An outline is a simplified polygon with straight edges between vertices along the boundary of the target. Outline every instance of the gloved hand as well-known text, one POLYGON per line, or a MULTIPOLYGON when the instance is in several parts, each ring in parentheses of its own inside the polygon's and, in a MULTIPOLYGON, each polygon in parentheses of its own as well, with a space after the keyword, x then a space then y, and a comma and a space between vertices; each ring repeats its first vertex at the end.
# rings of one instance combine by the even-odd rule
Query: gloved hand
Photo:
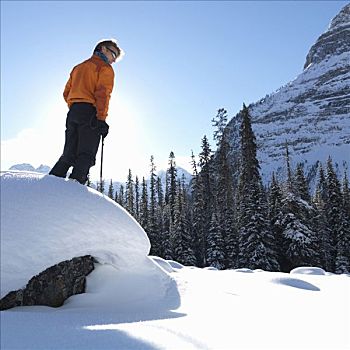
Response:
POLYGON ((91 129, 96 130, 97 130, 98 134, 103 136, 101 137, 105 138, 108 134, 109 130, 109 126, 105 121, 97 119, 96 115, 93 115, 90 121, 90 125, 91 129))
POLYGON ((97 120, 97 127, 99 134, 100 135, 104 138, 103 139, 108 135, 109 130, 109 126, 106 122, 101 120, 97 120))

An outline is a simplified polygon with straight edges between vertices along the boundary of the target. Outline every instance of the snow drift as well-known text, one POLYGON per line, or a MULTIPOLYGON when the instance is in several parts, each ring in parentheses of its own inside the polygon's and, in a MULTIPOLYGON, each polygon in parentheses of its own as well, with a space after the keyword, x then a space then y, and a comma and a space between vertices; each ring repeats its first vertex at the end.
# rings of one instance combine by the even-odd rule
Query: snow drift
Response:
POLYGON ((64 260, 88 254, 93 256, 101 263, 107 263, 119 269, 134 269, 138 266, 144 264, 150 249, 150 243, 146 234, 139 224, 122 208, 113 201, 94 190, 71 181, 35 173, 9 171, 1 173, 1 297, 13 290, 22 288, 30 278, 47 268, 64 260))
POLYGON ((288 273, 243 269, 221 271, 184 266, 176 262, 148 256, 149 242, 145 232, 123 209, 96 191, 65 180, 33 173, 6 172, 1 175, 1 282, 2 292, 22 287, 32 275, 53 264, 80 254, 90 253, 101 261, 86 278, 86 293, 70 297, 59 309, 41 306, 19 307, 1 312, 1 349, 125 349, 132 350, 181 349, 185 350, 222 349, 342 349, 349 348, 349 300, 350 280, 348 275, 334 275, 316 267, 300 267, 288 273))

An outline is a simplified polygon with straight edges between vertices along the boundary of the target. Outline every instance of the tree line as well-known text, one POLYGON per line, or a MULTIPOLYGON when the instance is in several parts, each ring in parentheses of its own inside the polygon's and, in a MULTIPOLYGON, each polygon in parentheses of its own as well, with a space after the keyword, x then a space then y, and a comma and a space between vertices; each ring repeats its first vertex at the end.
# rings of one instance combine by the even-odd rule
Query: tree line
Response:
POLYGON ((106 191, 103 183, 97 187, 101 192, 107 192, 108 196, 125 208, 140 224, 148 234, 151 244, 151 254, 187 265, 202 267, 211 266, 219 269, 246 268, 288 272, 297 266, 317 266, 334 273, 350 273, 350 191, 346 170, 340 180, 337 175, 331 158, 324 164, 319 163, 319 168, 316 188, 312 195, 301 163, 292 169, 287 143, 285 149, 285 162, 286 178, 281 182, 273 172, 268 185, 263 185, 257 153, 256 139, 251 126, 251 117, 248 109, 244 104, 240 114, 239 147, 239 157, 234 158, 227 125, 227 110, 220 109, 212 121, 215 128, 214 136, 217 148, 214 153, 205 135, 201 141, 201 151, 198 156, 198 162, 192 151, 191 159, 193 174, 191 182, 187 184, 184 177, 178 179, 175 155, 171 151, 166 173, 165 186, 157 175, 153 155, 150 161, 150 176, 148 181, 133 176, 130 169, 126 184, 121 186, 118 191, 113 188, 112 179, 106 191))

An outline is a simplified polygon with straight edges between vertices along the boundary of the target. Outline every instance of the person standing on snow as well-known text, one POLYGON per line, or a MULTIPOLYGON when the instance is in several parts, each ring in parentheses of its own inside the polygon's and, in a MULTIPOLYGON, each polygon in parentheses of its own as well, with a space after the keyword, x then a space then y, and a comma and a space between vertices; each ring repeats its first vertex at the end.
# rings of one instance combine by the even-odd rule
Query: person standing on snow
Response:
POLYGON ((63 96, 68 105, 69 109, 66 120, 65 141, 63 153, 52 169, 49 174, 60 177, 65 178, 70 167, 73 166, 72 172, 68 178, 77 180, 80 184, 85 184, 88 178, 89 170, 95 163, 101 136, 105 138, 110 130, 106 120, 108 113, 109 102, 114 83, 114 71, 111 65, 123 56, 123 52, 118 46, 114 39, 100 41, 95 48, 92 57, 74 67, 64 90, 63 96))

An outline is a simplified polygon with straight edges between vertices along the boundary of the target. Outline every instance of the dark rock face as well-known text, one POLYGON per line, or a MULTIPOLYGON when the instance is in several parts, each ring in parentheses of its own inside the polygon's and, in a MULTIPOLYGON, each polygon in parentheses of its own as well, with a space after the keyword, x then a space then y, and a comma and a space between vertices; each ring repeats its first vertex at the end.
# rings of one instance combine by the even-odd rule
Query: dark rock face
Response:
POLYGON ((94 268, 95 259, 88 254, 87 256, 77 257, 70 260, 64 261, 47 269, 31 279, 24 289, 10 292, 5 297, 0 300, 0 310, 5 310, 17 306, 46 305, 44 306, 58 307, 63 305, 64 301, 72 295, 84 293, 86 285, 86 277, 94 268))

